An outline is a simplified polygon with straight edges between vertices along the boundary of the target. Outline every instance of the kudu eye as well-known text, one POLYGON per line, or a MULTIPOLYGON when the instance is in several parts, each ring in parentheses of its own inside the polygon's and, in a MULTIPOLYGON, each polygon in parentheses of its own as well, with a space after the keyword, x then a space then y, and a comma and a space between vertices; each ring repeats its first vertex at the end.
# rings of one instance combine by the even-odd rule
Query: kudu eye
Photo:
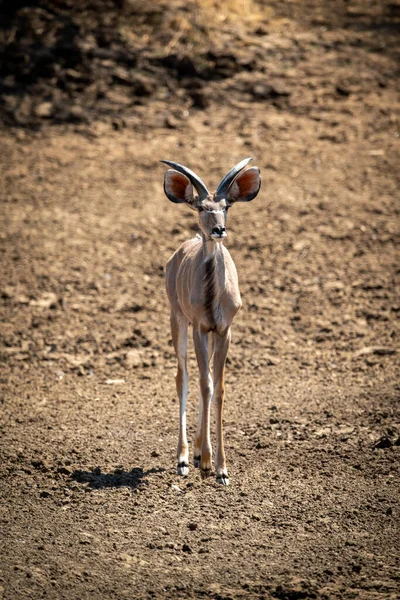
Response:
POLYGON ((203 212, 204 211, 203 207, 198 207, 198 212, 203 212))

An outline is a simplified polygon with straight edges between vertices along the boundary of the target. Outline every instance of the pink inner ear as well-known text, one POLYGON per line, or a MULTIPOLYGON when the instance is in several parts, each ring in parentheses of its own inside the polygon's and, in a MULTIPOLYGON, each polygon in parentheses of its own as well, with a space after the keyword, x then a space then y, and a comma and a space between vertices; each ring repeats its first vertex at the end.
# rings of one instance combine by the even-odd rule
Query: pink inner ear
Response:
POLYGON ((165 185, 167 193, 172 196, 180 200, 185 201, 189 200, 190 193, 188 189, 187 189, 190 183, 187 177, 182 174, 176 172, 170 173, 167 172, 166 177, 165 185))

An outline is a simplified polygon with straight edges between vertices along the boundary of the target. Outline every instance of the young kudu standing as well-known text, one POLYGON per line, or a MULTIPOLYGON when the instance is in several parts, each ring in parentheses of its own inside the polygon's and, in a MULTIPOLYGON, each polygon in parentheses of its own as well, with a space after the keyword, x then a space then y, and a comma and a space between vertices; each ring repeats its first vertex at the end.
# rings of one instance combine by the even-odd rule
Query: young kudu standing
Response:
POLYGON ((161 160, 172 168, 165 173, 164 189, 167 196, 173 203, 185 203, 198 212, 201 235, 182 244, 169 260, 166 269, 166 286, 171 308, 171 323, 172 337, 178 363, 176 382, 180 406, 180 424, 178 448, 178 474, 187 476, 189 467, 186 428, 186 401, 188 390, 187 357, 187 339, 188 325, 192 323, 194 346, 200 374, 200 400, 199 417, 194 449, 194 466, 200 466, 202 478, 211 473, 210 406, 212 399, 215 407, 216 435, 216 447, 215 464, 217 482, 225 485, 229 484, 225 458, 222 425, 222 413, 224 398, 224 368, 231 335, 231 323, 241 304, 236 267, 228 251, 221 242, 226 236, 226 213, 233 203, 250 201, 258 194, 261 182, 259 168, 243 170, 251 159, 247 158, 239 163, 223 178, 214 195, 210 194, 202 180, 189 169, 177 163, 161 160), (213 379, 210 373, 209 364, 213 355, 213 379))

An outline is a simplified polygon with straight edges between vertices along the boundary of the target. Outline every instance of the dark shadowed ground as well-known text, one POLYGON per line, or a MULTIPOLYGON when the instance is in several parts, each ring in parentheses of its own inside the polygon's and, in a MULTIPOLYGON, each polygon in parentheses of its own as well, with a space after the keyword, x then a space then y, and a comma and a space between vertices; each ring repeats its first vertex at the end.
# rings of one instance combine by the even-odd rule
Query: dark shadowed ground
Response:
MULTIPOLYGON (((399 221, 399 3, 376 1, 277 2, 228 1, 217 11, 215 2, 41 1, 3 2, 0 8, 1 63, 0 67, 1 251, 1 522, 0 599, 166 598, 395 599, 400 594, 399 557, 399 221), (178 415, 168 309, 163 279, 165 263, 175 248, 197 230, 193 212, 170 203, 163 194, 161 157, 188 164, 213 188, 232 165, 250 155, 262 171, 263 185, 257 200, 230 210, 227 243, 238 269, 244 305, 235 322, 227 375, 225 426, 230 488, 219 487, 212 478, 203 483, 194 468, 186 480, 175 475, 178 415)), ((192 348, 190 362, 189 434, 192 440, 197 416, 197 373, 192 348)))

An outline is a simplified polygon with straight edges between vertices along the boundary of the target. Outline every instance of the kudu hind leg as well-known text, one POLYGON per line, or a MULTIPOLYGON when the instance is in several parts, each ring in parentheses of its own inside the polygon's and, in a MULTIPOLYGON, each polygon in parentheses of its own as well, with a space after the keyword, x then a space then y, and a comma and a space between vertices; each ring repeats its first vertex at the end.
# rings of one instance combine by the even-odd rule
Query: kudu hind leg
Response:
POLYGON ((199 462, 202 478, 207 477, 211 471, 211 462, 212 450, 210 436, 210 406, 213 389, 212 380, 209 369, 208 335, 194 328, 193 337, 196 356, 199 369, 200 379, 200 408, 199 421, 195 444, 195 457, 199 462))
POLYGON ((187 476, 189 471, 188 452, 188 448, 186 428, 186 405, 188 389, 187 356, 187 342, 188 322, 182 314, 171 314, 171 330, 173 342, 177 358, 178 365, 176 379, 176 385, 180 408, 179 433, 177 455, 178 462, 177 471, 178 475, 187 476))
POLYGON ((225 485, 229 485, 229 481, 226 463, 224 447, 223 430, 222 422, 224 399, 225 394, 224 385, 224 375, 226 358, 230 342, 231 334, 230 329, 222 336, 216 335, 215 340, 215 348, 213 369, 214 375, 214 385, 213 400, 215 413, 216 433, 216 453, 215 458, 216 478, 217 482, 225 485))

